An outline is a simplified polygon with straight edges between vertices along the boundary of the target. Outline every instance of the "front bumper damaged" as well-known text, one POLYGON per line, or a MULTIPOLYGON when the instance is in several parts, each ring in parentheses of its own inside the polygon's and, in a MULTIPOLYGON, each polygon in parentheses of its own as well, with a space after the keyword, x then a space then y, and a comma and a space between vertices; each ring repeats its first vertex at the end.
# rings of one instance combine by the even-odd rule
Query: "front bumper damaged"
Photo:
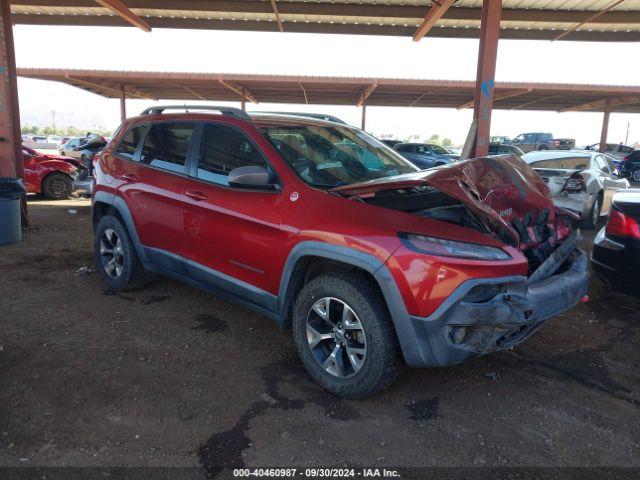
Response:
POLYGON ((577 248, 573 248, 564 255, 557 255, 552 261, 557 264, 546 264, 546 275, 519 276, 487 279, 473 279, 463 283, 429 318, 410 316, 411 330, 417 335, 413 344, 419 348, 419 352, 412 352, 410 366, 418 367, 455 365, 473 357, 514 347, 531 335, 547 320, 572 308, 586 295, 589 279, 587 254, 577 248))

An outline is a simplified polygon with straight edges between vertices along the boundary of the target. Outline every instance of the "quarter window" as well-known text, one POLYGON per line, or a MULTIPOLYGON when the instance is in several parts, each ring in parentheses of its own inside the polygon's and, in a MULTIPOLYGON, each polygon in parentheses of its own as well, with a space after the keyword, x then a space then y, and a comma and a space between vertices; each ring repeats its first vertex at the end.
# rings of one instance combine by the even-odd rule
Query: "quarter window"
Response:
POLYGON ((132 160, 138 144, 146 129, 146 126, 138 126, 130 129, 121 140, 116 148, 114 153, 122 157, 127 159, 132 160))
POLYGON ((204 128, 200 151, 197 174, 198 178, 220 184, 227 185, 229 172, 235 168, 247 166, 268 166, 261 154, 249 139, 241 132, 235 128, 229 126, 217 124, 207 124, 204 128))
POLYGON ((185 167, 188 150, 192 135, 195 127, 195 123, 179 122, 169 122, 165 123, 158 123, 151 126, 143 144, 140 161, 151 166, 178 173, 185 173, 185 167))

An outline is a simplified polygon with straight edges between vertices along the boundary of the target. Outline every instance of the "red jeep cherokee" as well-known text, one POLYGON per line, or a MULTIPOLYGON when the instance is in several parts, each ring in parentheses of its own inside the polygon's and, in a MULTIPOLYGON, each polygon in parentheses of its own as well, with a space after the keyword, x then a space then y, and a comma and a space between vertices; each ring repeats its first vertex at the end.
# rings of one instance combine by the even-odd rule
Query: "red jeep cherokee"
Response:
POLYGON ((588 278, 586 254, 577 248, 579 237, 573 231, 574 215, 554 207, 547 187, 534 171, 515 156, 480 158, 420 172, 392 150, 356 127, 299 116, 270 114, 250 115, 234 108, 208 107, 220 113, 163 113, 171 107, 154 107, 125 122, 96 162, 93 207, 96 258, 102 276, 110 289, 120 291, 144 281, 146 271, 159 272, 211 291, 252 308, 275 320, 282 329, 292 328, 299 355, 311 375, 328 390, 344 397, 361 397, 380 390, 395 378, 403 361, 413 367, 454 365, 471 357, 513 347, 537 330, 545 320, 574 306, 586 294, 588 278))

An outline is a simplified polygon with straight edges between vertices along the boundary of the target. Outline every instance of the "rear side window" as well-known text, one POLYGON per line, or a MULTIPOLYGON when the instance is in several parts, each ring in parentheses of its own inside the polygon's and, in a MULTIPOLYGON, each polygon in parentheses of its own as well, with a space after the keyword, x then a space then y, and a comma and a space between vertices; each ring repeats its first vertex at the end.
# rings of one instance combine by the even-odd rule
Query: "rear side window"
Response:
POLYGON ((115 149, 114 153, 123 158, 132 160, 137 147, 146 129, 146 126, 136 126, 127 131, 126 133, 115 149))
POLYGON ((239 130, 230 126, 215 124, 206 124, 204 127, 198 164, 197 177, 204 180, 228 186, 228 176, 230 171, 237 167, 252 166, 260 166, 267 167, 266 161, 251 141, 239 130))
POLYGON ((189 147, 195 126, 195 123, 185 122, 169 122, 155 124, 151 126, 143 144, 140 161, 151 166, 178 173, 185 173, 185 166, 189 147))
POLYGON ((534 168, 563 169, 573 169, 582 170, 587 169, 590 159, 589 157, 566 157, 564 158, 551 159, 532 162, 530 165, 534 168))

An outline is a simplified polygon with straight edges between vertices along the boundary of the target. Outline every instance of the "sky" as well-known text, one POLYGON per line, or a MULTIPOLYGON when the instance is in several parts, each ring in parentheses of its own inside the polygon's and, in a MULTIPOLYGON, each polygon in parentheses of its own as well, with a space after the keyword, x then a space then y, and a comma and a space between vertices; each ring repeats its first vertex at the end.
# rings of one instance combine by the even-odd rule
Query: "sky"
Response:
MULTIPOLYGON (((19 25, 14 28, 17 63, 18 67, 195 72, 347 76, 466 80, 475 80, 478 41, 473 39, 449 39, 427 38, 415 43, 408 37, 360 36, 312 34, 153 29, 151 33, 128 27, 51 27, 19 25)), ((637 81, 633 66, 637 67, 638 43, 551 42, 546 41, 502 40, 499 47, 495 81, 549 82, 630 85, 637 81)), ((18 83, 22 124, 51 125, 54 111, 56 126, 73 125, 82 129, 102 128, 114 130, 120 122, 119 100, 104 98, 64 84, 21 78, 18 83)), ((422 141, 435 134, 452 139, 457 146, 465 141, 473 110, 423 108, 367 107, 367 131, 376 135, 391 135, 402 140, 416 134, 422 141)), ((541 131, 551 132, 557 137, 575 137, 578 146, 599 142, 603 113, 516 111, 493 110, 492 135, 506 135, 512 137, 524 132, 541 131)), ((629 125, 629 143, 640 141, 640 114, 614 114, 610 118, 608 142, 623 142, 629 125)), ((354 125, 360 125, 360 109, 354 106, 301 106, 294 107, 299 111, 319 111, 335 115, 354 125)), ((144 100, 127 100, 128 115, 136 114, 155 102, 144 100)), ((293 105, 247 104, 247 110, 292 110, 293 105)))

